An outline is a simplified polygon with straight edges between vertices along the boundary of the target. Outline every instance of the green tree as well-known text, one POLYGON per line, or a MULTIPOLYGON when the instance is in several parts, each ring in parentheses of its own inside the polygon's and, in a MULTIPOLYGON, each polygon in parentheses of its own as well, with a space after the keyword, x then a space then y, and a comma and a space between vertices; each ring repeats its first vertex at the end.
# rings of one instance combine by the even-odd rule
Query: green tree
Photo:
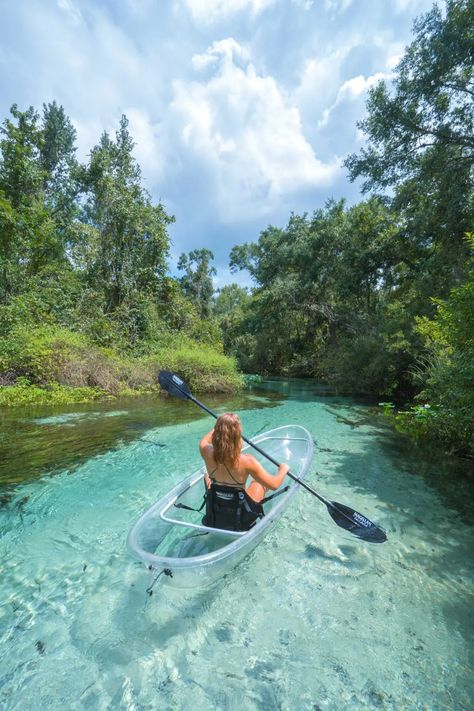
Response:
POLYGON ((418 281, 417 291, 426 299, 431 295, 446 295, 453 284, 462 278, 466 250, 462 235, 472 227, 474 208, 472 175, 474 156, 474 45, 473 37, 474 7, 472 0, 447 0, 445 15, 436 4, 431 11, 417 19, 414 26, 415 37, 397 68, 395 78, 390 88, 384 80, 370 91, 367 106, 368 116, 358 124, 367 136, 368 144, 360 153, 349 156, 346 162, 352 180, 362 175, 364 191, 393 189, 393 208, 399 211, 405 225, 404 236, 406 251, 416 257, 412 277, 418 281))
POLYGON ((167 214, 162 204, 153 205, 149 196, 142 186, 140 169, 133 156, 133 141, 128 130, 128 120, 123 115, 114 141, 104 132, 98 145, 93 148, 84 177, 86 200, 84 210, 83 225, 76 237, 76 255, 80 255, 78 260, 85 270, 93 287, 104 292, 106 311, 113 311, 127 299, 131 299, 137 291, 154 295, 165 273, 169 244, 167 227, 174 219, 167 214))
POLYGON ((455 452, 472 456, 474 452, 474 256, 474 236, 470 235, 466 241, 472 251, 467 266, 467 277, 462 284, 452 289, 446 300, 435 299, 436 314, 433 319, 423 318, 417 319, 417 330, 424 341, 425 349, 423 367, 418 368, 417 377, 422 389, 416 399, 422 403, 396 415, 396 421, 400 428, 418 438, 438 440, 455 452))
POLYGON ((80 191, 79 166, 76 157, 76 131, 70 120, 66 115, 63 107, 54 102, 43 105, 42 130, 42 138, 39 156, 39 164, 43 174, 43 188, 46 203, 57 226, 68 237, 72 221, 78 216, 78 207, 76 199, 80 191))
POLYGON ((45 202, 44 185, 46 174, 41 165, 40 156, 44 141, 38 114, 32 107, 22 113, 15 104, 11 109, 11 118, 5 120, 0 129, 0 246, 0 272, 3 278, 0 287, 0 299, 6 300, 12 294, 22 290, 24 279, 29 276, 37 274, 46 266, 62 259, 64 255, 62 241, 58 234, 50 212, 45 202))
POLYGON ((250 300, 249 290, 235 283, 231 283, 219 289, 215 298, 214 305, 214 312, 217 317, 227 317, 232 315, 239 309, 243 308, 250 300))
POLYGON ((6 118, 0 129, 1 138, 0 143, 1 156, 0 167, 0 186, 6 198, 14 209, 34 204, 37 199, 42 196, 42 191, 44 172, 41 167, 39 158, 43 139, 38 113, 31 107, 22 113, 15 103, 10 110, 12 118, 6 118))
POLYGON ((184 275, 180 280, 181 285, 185 294, 198 309, 202 319, 208 319, 212 312, 212 302, 214 291, 212 278, 216 273, 216 269, 210 264, 214 257, 213 253, 207 249, 203 248, 193 250, 187 254, 182 253, 178 261, 177 266, 179 270, 184 271, 184 275))
POLYGON ((250 348, 253 355, 244 367, 264 371, 324 376, 349 389, 364 391, 390 391, 399 387, 402 380, 401 371, 406 370, 412 325, 401 318, 389 319, 388 314, 394 315, 393 302, 403 283, 404 266, 396 215, 379 200, 373 198, 348 209, 342 201, 328 201, 325 208, 315 211, 312 217, 292 215, 285 229, 270 227, 261 234, 258 243, 238 246, 231 251, 231 269, 249 269, 256 283, 251 302, 232 332, 230 352, 241 353, 243 346, 250 348))
MULTIPOLYGON (((224 352, 230 355, 234 355, 240 360, 246 356, 242 351, 242 344, 239 340, 243 328, 242 324, 248 313, 248 309, 252 302, 252 298, 247 288, 243 288, 234 282, 219 289, 214 302, 214 315, 221 329, 224 348, 224 352)), ((251 355, 247 352, 247 358, 251 355)))
MULTIPOLYGON (((332 292, 327 281, 329 264, 321 255, 323 234, 316 234, 312 222, 306 215, 300 216, 292 214, 285 230, 271 226, 262 232, 257 243, 241 245, 231 250, 230 261, 231 270, 248 269, 256 284, 252 297, 252 303, 245 309, 246 315, 242 322, 245 338, 238 340, 240 350, 245 345, 251 348, 252 357, 244 369, 262 372, 292 372, 296 374, 318 374, 316 344, 321 337, 327 319, 331 317, 332 312, 328 305, 332 300, 332 292)), ((343 204, 331 203, 327 210, 335 214, 330 226, 337 232, 337 216, 343 214, 343 204)))

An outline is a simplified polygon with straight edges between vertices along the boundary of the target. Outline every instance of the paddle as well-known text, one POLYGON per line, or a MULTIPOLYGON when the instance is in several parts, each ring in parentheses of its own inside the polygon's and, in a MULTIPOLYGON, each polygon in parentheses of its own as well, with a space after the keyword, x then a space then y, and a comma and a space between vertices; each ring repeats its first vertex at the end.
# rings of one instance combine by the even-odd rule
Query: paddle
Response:
MULTIPOLYGON (((387 538, 383 529, 372 522, 366 517, 349 507, 327 499, 318 493, 302 480, 288 471, 288 476, 326 505, 329 514, 336 524, 356 536, 368 542, 379 543, 385 542, 387 538)), ((181 399, 188 400, 193 402, 216 419, 218 415, 211 410, 193 396, 188 385, 179 376, 172 372, 161 370, 158 376, 158 381, 161 387, 170 394, 181 399)), ((242 439, 276 466, 280 465, 275 459, 243 435, 242 439)))

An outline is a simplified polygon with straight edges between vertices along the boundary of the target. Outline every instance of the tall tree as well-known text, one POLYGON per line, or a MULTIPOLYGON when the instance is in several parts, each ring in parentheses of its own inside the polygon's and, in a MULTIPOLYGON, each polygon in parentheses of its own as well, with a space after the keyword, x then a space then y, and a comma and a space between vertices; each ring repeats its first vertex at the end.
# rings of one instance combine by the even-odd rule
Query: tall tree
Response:
POLYGON ((184 292, 197 307, 203 320, 211 315, 212 309, 212 300, 214 292, 214 288, 212 278, 216 273, 216 269, 210 264, 214 257, 213 253, 207 248, 193 250, 187 254, 183 253, 180 257, 178 263, 178 269, 185 272, 180 281, 184 292))
POLYGON ((128 129, 128 119, 123 115, 114 141, 104 132, 98 145, 93 148, 85 175, 85 182, 87 197, 84 210, 82 237, 90 247, 81 250, 82 262, 93 284, 104 292, 107 310, 112 311, 137 290, 153 294, 164 275, 169 246, 167 227, 174 219, 166 213, 162 204, 153 205, 148 194, 141 185, 141 171, 133 155, 133 141, 128 129))
POLYGON ((0 188, 14 209, 30 205, 36 201, 42 194, 44 174, 39 160, 43 137, 38 114, 31 106, 25 111, 20 111, 15 103, 10 110, 12 118, 6 118, 0 129, 1 138, 0 143, 1 156, 0 165, 0 188))
POLYGON ((0 129, 0 271, 2 278, 0 286, 0 298, 4 299, 16 291, 21 290, 26 277, 39 273, 44 266, 56 261, 62 257, 62 246, 49 210, 45 203, 44 184, 46 173, 41 165, 40 156, 44 139, 37 112, 31 107, 22 113, 14 104, 11 109, 11 117, 5 120, 0 129))
POLYGON ((406 249, 416 253, 421 262, 415 275, 426 298, 430 294, 445 294, 462 275, 462 265, 467 253, 463 235, 471 228, 474 214, 473 178, 474 156, 474 4, 471 0, 447 0, 445 15, 436 4, 431 11, 417 19, 414 26, 415 37, 397 68, 395 78, 390 88, 384 80, 370 91, 367 105, 368 116, 358 124, 367 136, 368 144, 360 153, 349 156, 346 162, 352 180, 360 176, 364 177, 363 190, 393 189, 393 206, 400 211, 404 220, 406 249))
POLYGON ((39 157, 39 164, 43 172, 43 187, 46 202, 59 229, 63 231, 67 231, 78 211, 76 199, 80 189, 79 178, 79 168, 76 157, 76 131, 70 120, 66 115, 63 107, 54 102, 43 105, 42 130, 42 138, 39 157))

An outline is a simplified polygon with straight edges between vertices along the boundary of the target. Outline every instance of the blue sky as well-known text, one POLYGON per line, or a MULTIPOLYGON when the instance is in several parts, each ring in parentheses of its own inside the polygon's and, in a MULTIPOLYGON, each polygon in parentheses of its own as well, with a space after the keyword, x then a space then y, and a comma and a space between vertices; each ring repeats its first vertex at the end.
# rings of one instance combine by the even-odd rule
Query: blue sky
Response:
POLYGON ((155 200, 160 199, 177 220, 171 228, 173 265, 181 252, 204 246, 214 251, 218 273, 216 286, 236 279, 228 274, 228 252, 234 244, 255 240, 268 223, 284 226, 291 212, 312 212, 332 196, 353 202, 359 199, 358 186, 350 184, 342 162, 347 154, 361 149, 364 139, 355 124, 364 114, 367 89, 381 78, 389 79, 406 45, 411 41, 413 19, 432 7, 432 0, 151 0, 0 0, 0 107, 3 120, 14 102, 22 109, 54 100, 62 104, 77 129, 79 156, 84 159, 104 129, 113 133, 123 112, 128 116, 146 186, 155 200))

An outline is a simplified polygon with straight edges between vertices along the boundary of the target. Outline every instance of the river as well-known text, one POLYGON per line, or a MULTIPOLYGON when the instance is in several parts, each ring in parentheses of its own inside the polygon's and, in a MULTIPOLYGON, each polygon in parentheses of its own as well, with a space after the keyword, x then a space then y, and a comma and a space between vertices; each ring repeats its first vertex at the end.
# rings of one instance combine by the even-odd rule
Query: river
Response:
POLYGON ((0 709, 131 709, 315 711, 319 709, 470 709, 474 698, 473 639, 472 473, 467 465, 415 447, 385 426, 366 404, 331 394, 312 381, 272 379, 240 396, 202 398, 211 409, 239 411, 247 437, 286 423, 303 424, 317 443, 308 482, 323 495, 357 509, 384 527, 389 540, 380 546, 362 542, 335 525, 320 502, 301 490, 280 522, 244 563, 211 589, 181 593, 157 584, 151 597, 145 593, 151 575, 127 554, 125 543, 130 526, 151 503, 199 465, 197 442, 214 422, 191 403, 162 398, 139 398, 65 408, 12 410, 0 413, 0 709))

